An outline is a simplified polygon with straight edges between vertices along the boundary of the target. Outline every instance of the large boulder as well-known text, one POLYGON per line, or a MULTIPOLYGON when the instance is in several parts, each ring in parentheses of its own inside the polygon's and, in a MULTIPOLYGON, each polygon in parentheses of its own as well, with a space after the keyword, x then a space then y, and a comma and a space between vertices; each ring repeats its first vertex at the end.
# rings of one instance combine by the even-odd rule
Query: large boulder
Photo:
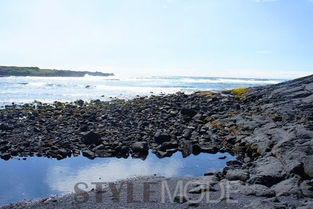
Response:
POLYGON ((277 158, 273 157, 269 157, 262 159, 257 162, 256 167, 254 171, 255 172, 250 178, 249 183, 262 184, 262 185, 271 186, 279 182, 283 179, 284 171, 284 167, 282 163, 277 158))
POLYGON ((280 182, 272 187, 272 189, 276 192, 276 196, 281 196, 298 195, 298 197, 301 193, 299 186, 299 179, 297 178, 291 178, 280 182))

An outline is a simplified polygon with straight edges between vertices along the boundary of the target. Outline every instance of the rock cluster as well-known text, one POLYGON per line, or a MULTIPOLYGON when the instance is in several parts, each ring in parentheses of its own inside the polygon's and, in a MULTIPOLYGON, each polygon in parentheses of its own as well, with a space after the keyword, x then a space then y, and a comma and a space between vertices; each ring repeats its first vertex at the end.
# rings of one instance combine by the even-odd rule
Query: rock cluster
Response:
POLYGON ((222 172, 214 174, 217 178, 241 182, 241 190, 244 194, 270 197, 293 195, 299 197, 313 198, 313 75, 279 84, 253 88, 249 88, 244 94, 203 92, 199 92, 189 95, 181 93, 170 95, 142 97, 127 101, 117 99, 107 102, 96 100, 87 103, 81 100, 73 103, 61 103, 47 104, 37 103, 20 106, 12 106, 0 111, 0 157, 7 160, 15 156, 44 156, 60 159, 81 154, 89 158, 114 156, 119 157, 127 157, 146 158, 149 148, 159 157, 168 157, 179 150, 185 157, 191 154, 225 152, 230 152, 237 156, 238 161, 230 161, 222 172))

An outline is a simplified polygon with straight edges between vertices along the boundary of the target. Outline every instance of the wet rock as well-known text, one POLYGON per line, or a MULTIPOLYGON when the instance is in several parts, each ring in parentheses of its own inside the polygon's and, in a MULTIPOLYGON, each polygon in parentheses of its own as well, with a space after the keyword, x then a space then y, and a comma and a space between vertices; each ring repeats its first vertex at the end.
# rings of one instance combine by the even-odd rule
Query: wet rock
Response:
POLYGON ((157 131, 154 136, 155 140, 156 143, 161 144, 165 142, 167 142, 171 140, 171 138, 170 134, 161 130, 157 130, 157 131))
POLYGON ((231 161, 227 161, 226 164, 227 166, 232 167, 241 167, 242 165, 242 163, 240 161, 236 160, 229 160, 231 161))
POLYGON ((192 144, 190 142, 186 140, 182 140, 181 145, 183 159, 184 158, 188 156, 192 153, 192 144))
POLYGON ((0 157, 4 160, 9 160, 11 157, 12 156, 8 153, 2 153, 0 157))
POLYGON ((148 150, 148 144, 145 142, 136 142, 132 144, 131 147, 132 151, 135 152, 143 152, 148 150))
POLYGON ((217 159, 223 160, 227 158, 226 156, 222 156, 217 159))
POLYGON ((86 157, 90 159, 94 159, 95 157, 95 153, 89 150, 84 150, 83 152, 82 150, 82 154, 85 158, 86 157))
POLYGON ((193 145, 192 146, 192 153, 195 155, 197 155, 201 153, 202 149, 200 145, 196 144, 195 144, 193 145))
POLYGON ((159 149, 159 150, 164 151, 168 150, 169 149, 174 149, 178 148, 178 146, 177 142, 166 142, 162 143, 162 144, 159 149))
POLYGON ((162 151, 158 150, 155 154, 160 158, 169 157, 171 157, 173 153, 174 152, 162 151))
POLYGON ((68 156, 69 155, 71 154, 65 149, 62 148, 58 150, 58 154, 62 156, 64 158, 68 156))
POLYGON ((99 134, 92 131, 88 131, 90 132, 85 132, 81 133, 82 137, 82 140, 84 144, 89 145, 98 145, 102 142, 101 137, 99 134))
POLYGON ((148 146, 147 142, 136 142, 132 144, 131 147, 132 152, 132 156, 136 158, 145 158, 148 154, 148 146))

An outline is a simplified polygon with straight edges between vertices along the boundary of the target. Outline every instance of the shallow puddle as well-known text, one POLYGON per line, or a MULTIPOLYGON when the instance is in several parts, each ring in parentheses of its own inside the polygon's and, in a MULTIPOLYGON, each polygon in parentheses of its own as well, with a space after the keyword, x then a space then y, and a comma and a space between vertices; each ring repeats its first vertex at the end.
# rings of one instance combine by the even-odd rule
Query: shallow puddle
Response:
POLYGON ((91 160, 81 156, 73 158, 69 158, 59 161, 54 159, 34 157, 29 158, 26 160, 20 160, 14 159, 7 161, 0 160, 0 205, 4 205, 10 203, 23 200, 44 197, 55 194, 63 194, 73 192, 74 185, 79 182, 84 182, 88 184, 92 182, 106 182, 139 176, 148 176, 155 175, 169 177, 187 177, 200 176, 209 171, 213 171, 220 170, 225 167, 227 161, 234 159, 230 154, 226 153, 192 155, 184 159, 181 154, 177 152, 172 157, 160 159, 150 152, 146 160, 127 158, 129 159, 107 158, 98 158, 91 160))

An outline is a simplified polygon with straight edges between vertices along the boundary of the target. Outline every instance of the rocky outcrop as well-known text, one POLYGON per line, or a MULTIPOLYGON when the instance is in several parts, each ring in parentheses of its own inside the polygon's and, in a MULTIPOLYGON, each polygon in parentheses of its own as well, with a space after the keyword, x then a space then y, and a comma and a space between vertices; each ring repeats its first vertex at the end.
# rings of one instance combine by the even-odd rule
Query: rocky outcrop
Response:
MULTIPOLYGON (((34 155, 52 157, 60 159, 70 156, 83 155, 90 158, 112 156, 146 158, 149 149, 159 157, 167 157, 180 150, 185 157, 191 154, 223 152, 227 151, 236 155, 239 161, 228 162, 227 167, 221 172, 214 174, 216 178, 242 182, 243 186, 239 187, 244 194, 262 196, 283 196, 312 197, 313 160, 313 75, 284 83, 262 87, 250 88, 243 94, 237 95, 233 93, 225 95, 221 93, 200 92, 189 95, 178 93, 173 95, 142 97, 127 101, 121 100, 113 100, 109 102, 103 102, 98 100, 88 103, 84 102, 44 104, 39 103, 20 106, 12 106, 0 111, 0 157, 6 160, 12 157, 34 155)), ((197 191, 205 190, 202 185, 197 191)))

